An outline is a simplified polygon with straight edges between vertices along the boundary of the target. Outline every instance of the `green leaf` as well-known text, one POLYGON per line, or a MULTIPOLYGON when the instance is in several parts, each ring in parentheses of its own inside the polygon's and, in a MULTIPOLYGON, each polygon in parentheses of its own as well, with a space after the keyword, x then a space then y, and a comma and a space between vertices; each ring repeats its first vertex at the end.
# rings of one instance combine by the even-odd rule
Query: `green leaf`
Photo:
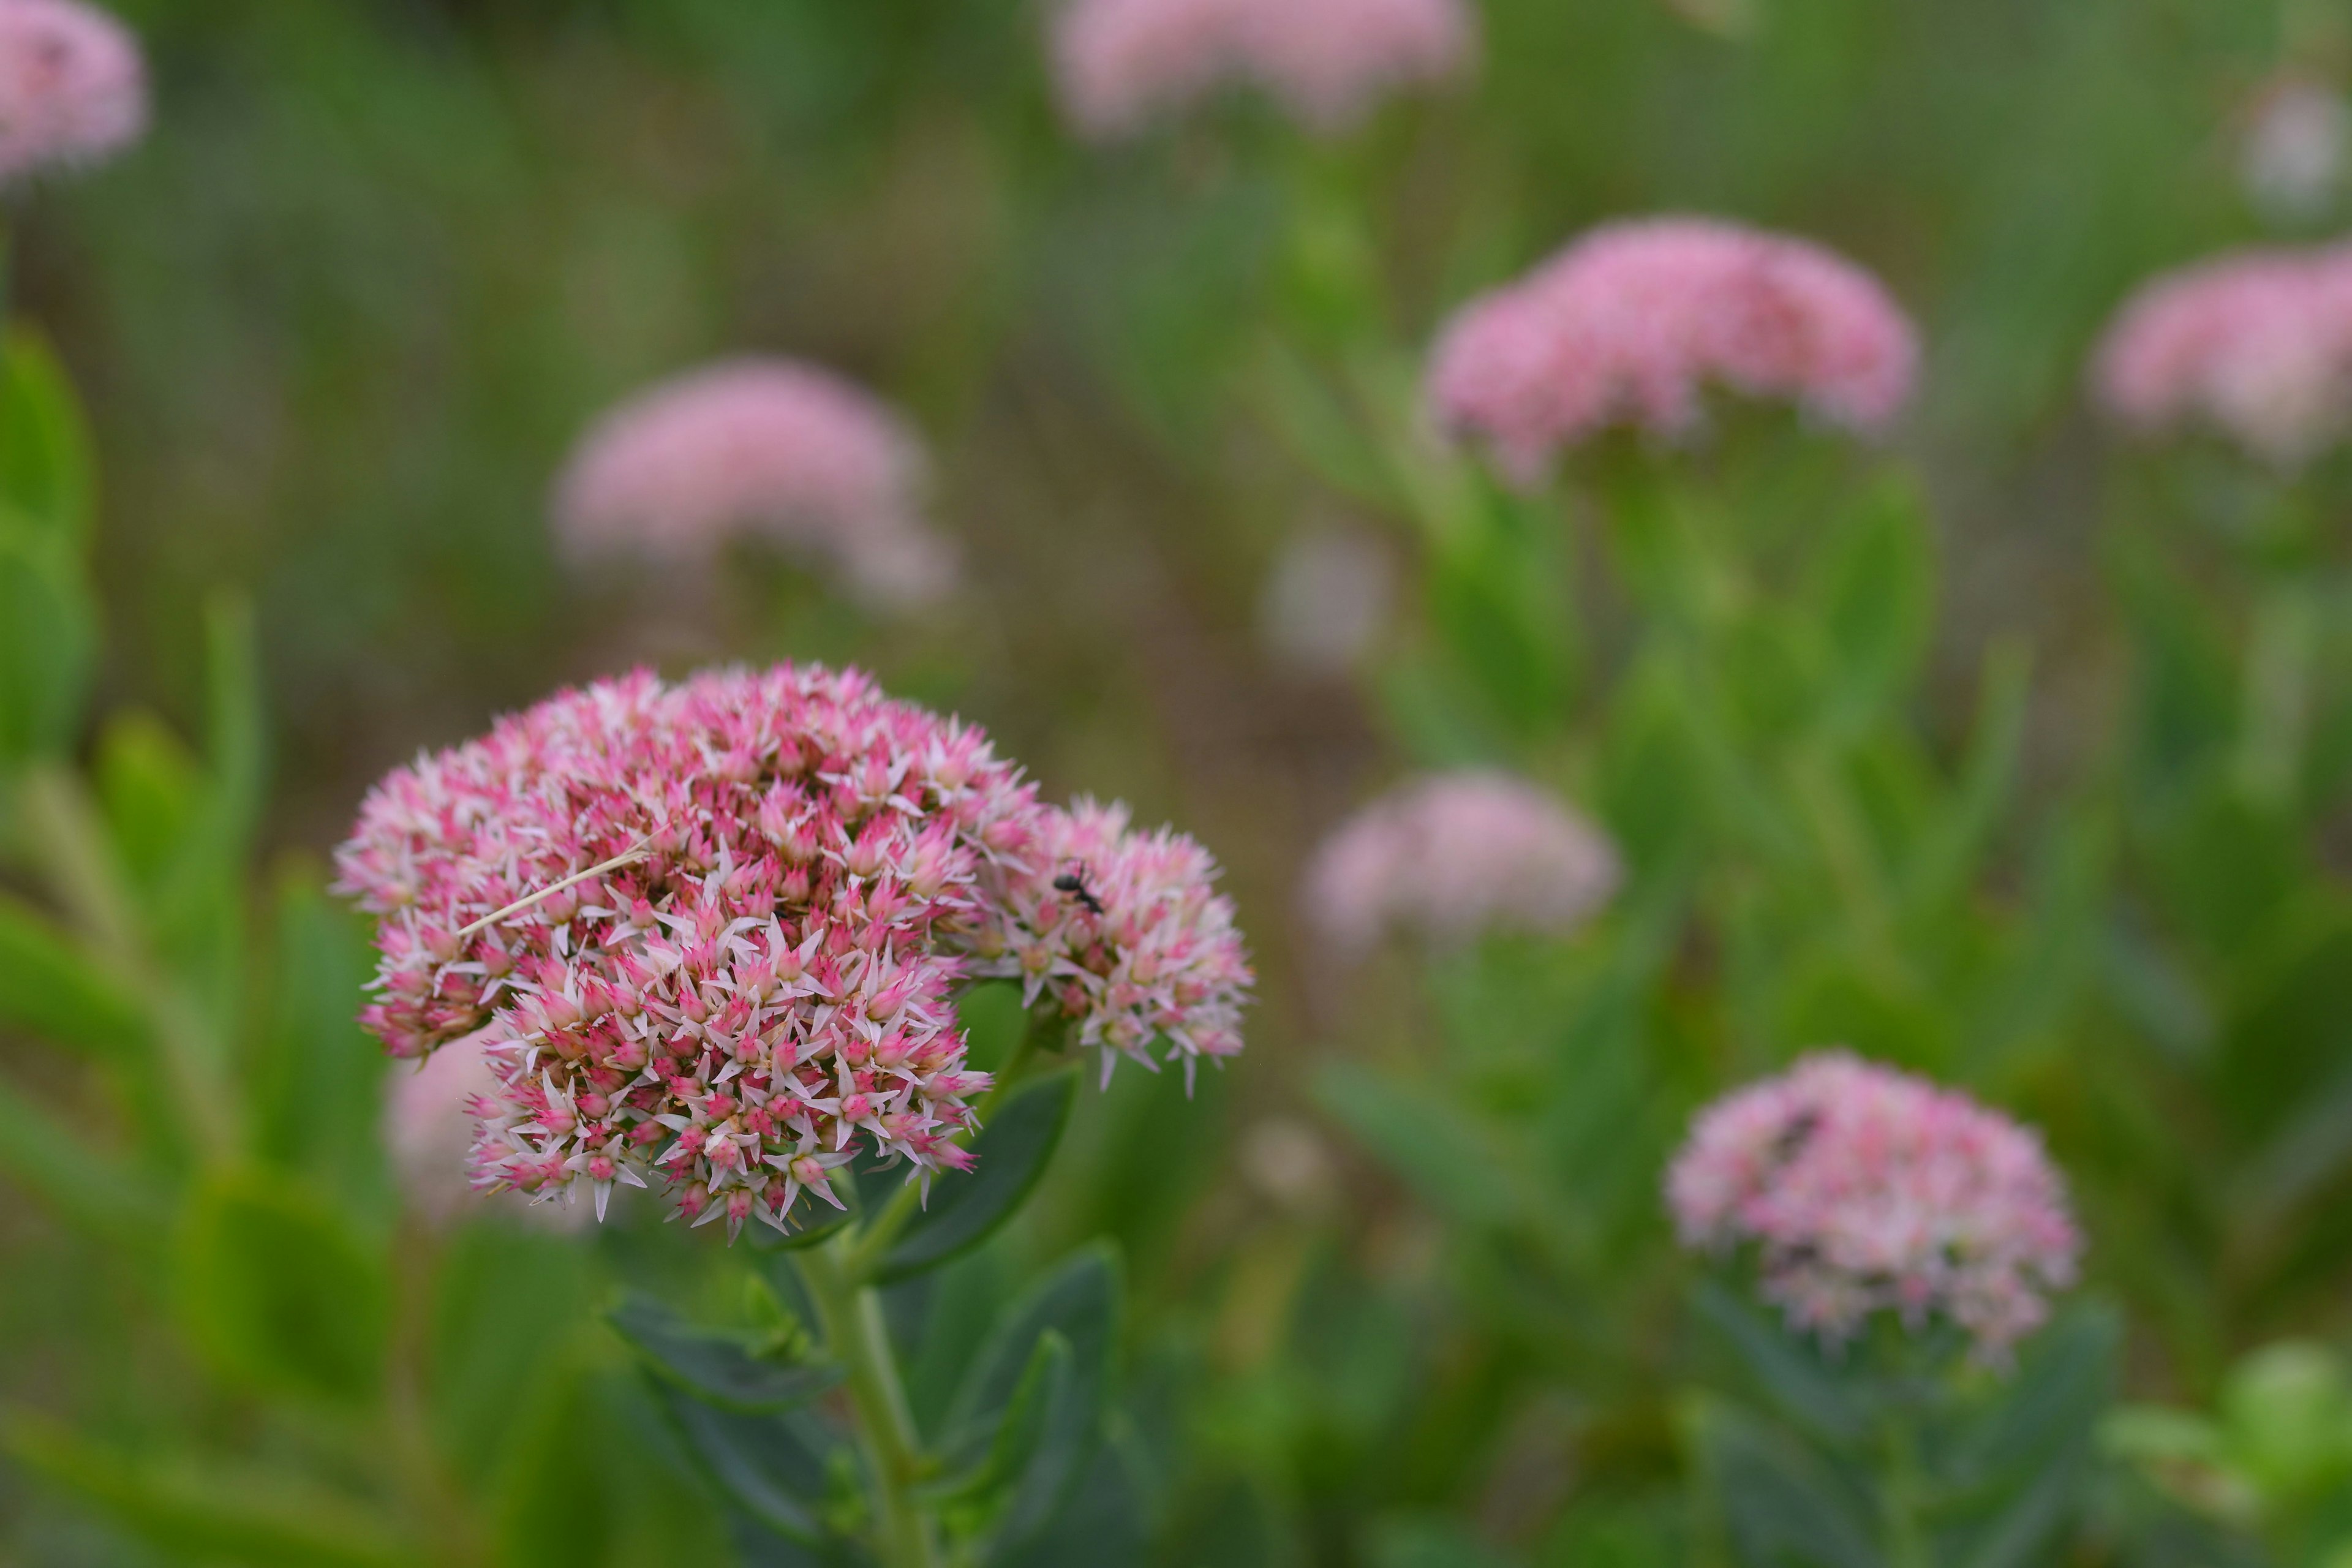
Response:
POLYGON ((1734 1560, 1748 1568, 1882 1568, 1885 1563, 1871 1536, 1867 1500, 1838 1468, 1789 1434, 1727 1405, 1708 1400, 1699 1405, 1695 1416, 1703 1475, 1728 1536, 1734 1560))
POLYGON ((2121 1327, 2111 1312, 2079 1305, 2037 1336, 2026 1348, 2016 1373, 2002 1384, 2000 1398, 1958 1437, 1937 1468, 1943 1498, 1938 1515, 1948 1558, 1962 1568, 2020 1568, 2048 1561, 2085 1504, 2102 1417, 2113 1399, 2121 1327))
POLYGON ((88 1146, 57 1116, 19 1095, 7 1082, 0 1079, 0 1173, 47 1204, 60 1215, 118 1241, 143 1247, 163 1239, 167 1194, 120 1161, 88 1146))
POLYGON ((382 1216, 391 1206, 392 1190, 378 1132, 387 1058, 357 1025, 354 1003, 373 973, 364 921, 326 898, 323 869, 304 857, 293 857, 277 873, 273 940, 268 952, 268 1014, 249 1073, 253 1087, 255 1150, 266 1160, 302 1172, 354 1213, 382 1216))
POLYGON ((132 709, 110 717, 100 733, 92 763, 93 783, 117 849, 127 870, 147 889, 154 889, 179 851, 200 807, 205 784, 201 764, 176 733, 152 714, 132 709))
POLYGON ((612 1428, 598 1403, 592 1380, 579 1365, 563 1365, 540 1386, 501 1466, 493 1513, 499 1568, 565 1568, 607 1561, 617 1511, 609 1478, 614 1445, 628 1436, 612 1428))
POLYGON ((1891 479, 1880 483, 1851 515, 1824 563, 1818 587, 1807 597, 1830 644, 1832 680, 1824 701, 1823 718, 1833 729, 1851 732, 1906 691, 1927 647, 1935 595, 1933 550, 1921 500, 1908 481, 1891 479))
POLYGON ((62 753, 70 748, 79 727, 98 647, 98 609, 80 570, 46 542, 16 537, 0 520, 0 766, 62 753))
POLYGON ((743 1415, 701 1402, 677 1386, 656 1381, 655 1395, 697 1465, 730 1501, 765 1527, 803 1545, 822 1545, 825 1540, 824 1519, 831 1480, 825 1457, 834 1446, 807 1416, 798 1412, 760 1415, 743 1415))
POLYGON ((633 1293, 607 1315, 613 1326, 651 1368, 699 1400, 741 1413, 773 1413, 806 1403, 840 1382, 844 1369, 831 1363, 789 1363, 757 1356, 746 1338, 697 1328, 653 1298, 633 1293))
POLYGON ((394 1568, 424 1561, 397 1546, 401 1533, 394 1521, 282 1475, 227 1471, 182 1461, 149 1460, 89 1441, 47 1418, 17 1411, 7 1417, 0 1442, 13 1461, 81 1500, 121 1530, 174 1561, 238 1563, 253 1568, 394 1568))
POLYGON ((1495 1152, 1496 1139, 1470 1124, 1458 1110, 1430 1094, 1393 1083, 1356 1063, 1334 1062, 1320 1069, 1314 1081, 1314 1099, 1433 1207, 1446 1216, 1470 1224, 1504 1225, 1517 1218, 1516 1180, 1495 1152))
POLYGON ((243 1168, 212 1173, 192 1193, 181 1225, 178 1276, 184 1315, 194 1341, 224 1374, 270 1391, 330 1404, 361 1405, 372 1398, 381 1384, 389 1331, 389 1292, 380 1262, 350 1234, 339 1215, 291 1172, 243 1168))
POLYGON ((1047 1435, 1057 1402, 1066 1399, 1074 1375, 1068 1341, 1057 1331, 1049 1330, 1038 1338, 1028 1364, 980 1463, 926 1487, 926 1492, 944 1505, 971 1504, 985 1510, 1028 1468, 1047 1435))
POLYGON ((0 1025, 103 1060, 124 1062, 145 1051, 151 1035, 139 1005, 108 972, 44 915, 24 903, 0 893, 0 1025))
MULTIPOLYGON (((1093 1448, 1090 1461, 1065 1491, 1050 1518, 1038 1530, 1018 1537, 1003 1532, 986 1561, 991 1568, 1097 1568, 1103 1564, 1159 1561, 1147 1552, 1149 1531, 1146 1515, 1146 1463, 1137 1450, 1141 1447, 1129 1434, 1118 1433, 1093 1448)), ((1181 1558, 1181 1562, 1232 1563, 1232 1557, 1181 1558)))
POLYGON ((1830 1443, 1845 1443, 1858 1437, 1865 1428, 1866 1412, 1824 1363, 1813 1344, 1797 1339, 1780 1324, 1714 1280, 1704 1279, 1693 1297, 1698 1316, 1737 1356, 1762 1396, 1794 1424, 1830 1443))
POLYGON ((434 1275, 425 1383, 436 1444, 453 1475, 485 1479, 495 1474, 500 1456, 516 1451, 549 1383, 568 1376, 574 1331, 593 1322, 597 1290, 588 1253, 569 1239, 524 1226, 462 1226, 448 1237, 434 1275))
POLYGON ((72 385, 47 343, 29 329, 12 331, 0 359, 0 499, 19 524, 37 527, 41 537, 61 547, 78 549, 87 542, 92 522, 94 468, 86 420, 72 385))
POLYGON ((1076 1407, 1085 1414, 1087 1431, 1094 1431, 1108 1394, 1111 1354, 1117 1333, 1120 1289, 1118 1266, 1107 1247, 1086 1247, 1058 1267, 1008 1309, 982 1349, 950 1409, 940 1449, 951 1461, 970 1459, 993 1440, 1045 1334, 1055 1331, 1066 1342, 1070 1352, 1069 1387, 1076 1407))
POLYGON ((972 1146, 975 1161, 971 1171, 934 1175, 927 1205, 902 1229, 873 1272, 875 1283, 888 1284, 936 1267, 982 1243, 1016 1212, 1038 1184, 1066 1130, 1076 1093, 1076 1070, 1071 1068, 1019 1086, 995 1109, 972 1146))

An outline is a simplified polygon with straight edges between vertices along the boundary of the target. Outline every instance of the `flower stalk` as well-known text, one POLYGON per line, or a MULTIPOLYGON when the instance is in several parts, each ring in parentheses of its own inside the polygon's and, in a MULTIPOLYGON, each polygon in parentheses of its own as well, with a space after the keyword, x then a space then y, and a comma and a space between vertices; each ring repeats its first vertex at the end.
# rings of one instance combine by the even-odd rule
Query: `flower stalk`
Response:
POLYGON ((843 1366, 856 1436, 872 1486, 877 1548, 884 1568, 937 1568, 940 1562, 935 1524, 914 1494, 924 1464, 919 1441, 891 1347, 877 1292, 861 1281, 859 1239, 846 1236, 795 1254, 795 1263, 816 1312, 828 1347, 843 1366))

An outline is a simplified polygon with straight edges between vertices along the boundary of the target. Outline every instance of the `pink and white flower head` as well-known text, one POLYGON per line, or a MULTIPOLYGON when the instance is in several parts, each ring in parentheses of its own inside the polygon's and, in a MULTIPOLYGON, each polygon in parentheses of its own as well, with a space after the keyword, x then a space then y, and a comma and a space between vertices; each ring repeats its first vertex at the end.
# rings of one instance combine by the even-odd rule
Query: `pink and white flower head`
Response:
POLYGON ((1700 1113, 1667 1178, 1667 1196, 1684 1245, 1722 1254, 1753 1244, 1766 1293, 1795 1327, 1837 1342, 1853 1336, 1874 1311, 1895 1310, 1912 1326, 1940 1314, 1969 1333, 1979 1359, 1997 1363, 2048 1316, 2048 1295, 2074 1282, 2081 1243, 2059 1178, 2036 1135, 1961 1094, 1840 1050, 1808 1055, 1785 1073, 1732 1093, 1700 1113))
POLYGON ((2095 368, 2095 389, 2119 421, 2147 434, 2201 423, 2225 433, 2253 454, 2284 468, 2299 466, 2344 436, 2352 421, 2352 245, 2310 248, 2245 250, 2158 278, 2128 300, 2105 339, 2095 368))
POLYGON ((134 36, 103 10, 69 0, 0 0, 0 181, 16 181, 40 170, 79 167, 100 161, 135 141, 145 130, 148 108, 144 64, 134 36))
POLYGON ((338 858, 338 887, 378 917, 378 997, 362 1018, 396 1057, 425 1056, 477 1034, 498 1086, 481 1100, 470 1163, 476 1185, 546 1196, 593 1193, 600 1216, 614 1184, 662 1180, 698 1225, 725 1214, 731 1235, 754 1215, 782 1229, 802 1192, 833 1202, 828 1173, 861 1154, 929 1173, 968 1167, 973 1099, 992 1079, 968 1068, 951 994, 960 981, 1036 943, 1058 944, 1053 994, 1083 1020, 1087 1038, 1129 1050, 1145 1023, 1188 1052, 1230 1054, 1236 996, 1204 981, 1246 985, 1247 973, 1214 968, 1224 904, 1205 893, 1206 857, 1186 839, 1081 831, 1047 807, 976 729, 885 698, 863 674, 787 665, 761 672, 723 669, 668 686, 646 672, 557 695, 467 742, 391 773, 370 795, 338 858), (1074 848, 1085 850, 1104 915, 1079 929, 1045 918, 1034 891, 1074 848))
MULTIPOLYGON (((478 1123, 484 1115, 497 1116, 499 1079, 478 1037, 469 1036, 446 1044, 407 1070, 396 1072, 387 1083, 383 1121, 385 1145, 407 1207, 434 1228, 446 1228, 481 1208, 484 1194, 476 1188, 470 1167, 478 1123)), ((581 1211, 528 1205, 521 1211, 535 1216, 576 1217, 581 1211)))
POLYGON ((1399 787, 1359 813, 1329 837, 1313 857, 1303 885, 1305 911, 1315 927, 1342 955, 1360 957, 1392 930, 1406 930, 1435 943, 1464 943, 1488 931, 1564 933, 1582 925, 1612 899, 1623 877, 1618 854, 1604 834, 1550 794, 1511 775, 1486 770, 1430 775, 1399 787))
POLYGON ((1339 133, 1360 122, 1382 98, 1398 89, 1442 81, 1467 71, 1476 54, 1476 28, 1465 0, 1070 0, 1055 25, 1054 54, 1062 96, 1069 117, 1084 133, 1099 141, 1121 136, 1231 85, 1251 85, 1271 95, 1297 120, 1321 134, 1339 133))
POLYGON ((1609 426, 1632 425, 1669 439, 1689 435, 1702 421, 1702 389, 1713 383, 1748 396, 1787 398, 1832 424, 1872 434, 1886 428, 1909 400, 1918 353, 1913 327, 1883 287, 1867 273, 1814 244, 1711 219, 1667 217, 1614 223, 1592 230, 1523 279, 1471 302, 1442 331, 1428 374, 1426 399, 1444 429, 1483 437, 1516 480, 1535 483, 1560 447, 1577 445, 1609 426))
POLYGON ((623 554, 704 564, 736 536, 758 536, 828 562, 862 596, 887 605, 935 600, 953 580, 952 552, 920 516, 919 501, 925 466, 919 443, 900 419, 869 394, 824 370, 788 360, 751 358, 721 363, 662 382, 608 412, 583 437, 557 486, 553 510, 559 541, 577 558, 623 554))
POLYGON ((1168 1059, 1182 1061, 1189 1086, 1201 1059, 1221 1060, 1241 1051, 1240 1015, 1254 978, 1229 899, 1214 891, 1217 863, 1197 841, 1165 827, 1150 833, 1133 831, 1126 806, 1082 800, 1070 809, 1046 807, 1034 818, 1034 836, 1025 866, 1001 863, 982 874, 998 918, 982 944, 982 971, 1022 979, 1029 1002, 1050 996, 1075 1024, 1076 1044, 1100 1049, 1105 1083, 1121 1056, 1152 1068, 1151 1045, 1162 1041, 1168 1059))

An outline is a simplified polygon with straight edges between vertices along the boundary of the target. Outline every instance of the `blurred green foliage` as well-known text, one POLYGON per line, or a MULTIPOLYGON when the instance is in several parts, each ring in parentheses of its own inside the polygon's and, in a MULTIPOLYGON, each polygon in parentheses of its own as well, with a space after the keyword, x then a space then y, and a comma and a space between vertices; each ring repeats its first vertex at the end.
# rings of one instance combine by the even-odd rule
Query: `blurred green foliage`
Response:
POLYGON ((1137 1073, 1062 1100, 988 1215, 945 1204, 902 1237, 887 1318, 950 1519, 1007 1562, 1404 1567, 1899 1561, 1870 1511, 1883 1473, 1803 1401, 1874 1398, 1865 1375, 1704 1294, 1671 1244, 1656 1183, 1693 1106, 1830 1040, 1958 1082, 2044 1127, 2083 1212, 2091 1299, 2028 1348, 2019 1381, 1948 1378, 1923 1484, 1957 1499, 1927 1562, 2328 1563, 2343 1539, 2345 1296, 2352 1279, 2352 907, 2343 860, 2352 715, 2341 458, 2285 484, 2215 448, 2111 449, 2083 411, 2082 363, 2113 304, 2148 272, 2263 232, 2233 172, 2242 107, 2277 70, 2342 70, 2352 31, 2325 6, 2195 0, 1487 1, 1481 79, 1322 146, 1238 102, 1126 148, 1082 148, 1055 122, 1034 6, 1011 0, 140 0, 159 125, 121 163, 16 209, 0 431, 0 1555, 30 1563, 794 1562, 856 1521, 856 1462, 810 1432, 795 1276, 624 1215, 592 1241, 486 1218, 438 1236, 404 1214, 379 1148, 382 1063, 351 1021, 368 961, 317 859, 382 768, 563 681, 638 660, 828 657, 982 720, 1044 774, 1177 818, 1225 857, 1267 980, 1246 1060, 1198 1091, 1137 1073), (1703 452, 1601 443, 1531 498, 1428 442, 1414 389, 1420 352, 1446 310, 1607 216, 1712 210, 1819 237, 1881 272, 1926 329, 1925 405, 1887 454, 1728 408, 1703 452), (913 412, 939 455, 936 507, 971 575, 957 601, 912 623, 869 620, 778 563, 746 557, 688 625, 636 583, 559 566, 540 517, 549 478, 587 416, 653 374, 745 347, 803 353, 866 379, 913 412), (1583 802, 1625 847, 1631 885, 1592 932, 1330 971, 1286 919, 1304 845, 1389 773, 1468 762, 1510 764, 1583 802), (1284 538, 1335 512, 1387 530, 1411 587, 1356 687, 1271 670, 1251 636, 1259 582, 1284 538), (1310 1128, 1321 1182, 1270 1182, 1250 1152, 1270 1124, 1310 1128))

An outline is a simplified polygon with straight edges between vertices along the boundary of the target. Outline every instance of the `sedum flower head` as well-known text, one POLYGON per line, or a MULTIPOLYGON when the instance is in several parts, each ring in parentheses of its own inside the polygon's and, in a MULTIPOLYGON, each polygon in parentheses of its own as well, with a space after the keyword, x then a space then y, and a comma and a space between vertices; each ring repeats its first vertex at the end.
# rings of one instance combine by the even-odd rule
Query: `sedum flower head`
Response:
POLYGON ((1219 868, 1202 845, 1167 827, 1146 834, 1130 829, 1127 807, 1083 800, 1070 809, 1046 807, 1034 817, 1032 849, 1024 864, 1000 863, 982 875, 998 915, 984 942, 983 971, 1022 979, 1029 1002, 1049 995, 1076 1025, 1078 1044, 1100 1049, 1106 1083, 1121 1055, 1150 1068, 1150 1046, 1164 1040, 1169 1059, 1181 1059, 1189 1084, 1201 1058, 1222 1059, 1241 1050, 1240 1015, 1253 978, 1230 900, 1213 890, 1219 868))
POLYGON ((632 555, 697 563, 707 561, 734 536, 757 535, 829 562, 862 595, 880 604, 923 603, 944 591, 953 573, 948 548, 922 520, 918 503, 925 463, 918 440, 894 414, 865 391, 822 369, 787 360, 750 358, 720 363, 656 384, 607 413, 583 437, 557 486, 553 513, 560 540, 576 556, 632 555))
POLYGON ((1337 133, 1359 122, 1381 98, 1399 89, 1448 79, 1468 68, 1475 51, 1475 26, 1464 0, 1071 0, 1055 23, 1055 53, 1062 96, 1072 121, 1091 138, 1116 138, 1233 84, 1247 84, 1269 93, 1297 121, 1322 133, 1337 133))
POLYGON ((145 129, 148 109, 144 64, 135 37, 110 14, 73 0, 0 0, 0 181, 14 181, 45 169, 77 167, 101 161, 135 141, 145 129))
POLYGON ((1912 1325, 1940 1313, 1969 1333, 1980 1360, 1998 1361, 2047 1317, 2047 1295, 2072 1283, 2081 1244, 2059 1179, 2035 1134, 1958 1092, 1837 1050, 1805 1057, 1785 1073, 1732 1093, 1701 1112, 1668 1175, 1667 1196, 1685 1246, 1721 1252, 1754 1244, 1766 1293, 1796 1326, 1834 1341, 1853 1336, 1872 1312, 1894 1309, 1912 1325))
POLYGON ((1814 244, 1715 220, 1673 217, 1616 223, 1594 229, 1520 280, 1470 302, 1442 332, 1429 373, 1428 401, 1444 427, 1485 438, 1507 469, 1525 483, 1538 479, 1557 451, 1621 423, 1674 438, 1689 433, 1702 417, 1702 388, 1715 383, 1748 396, 1793 399, 1824 420, 1865 432, 1886 427, 1909 398, 1918 354, 1913 328, 1873 277, 1814 244))
POLYGON ((2253 454, 2283 468, 2300 465, 2342 437, 2352 419, 2352 245, 2245 250, 2160 277, 2140 289, 2122 309, 2099 351, 2094 375, 2100 397, 2117 420, 2146 433, 2200 424, 2218 428, 2253 454))
POLYGON ((802 1192, 834 1202, 827 1175, 862 1152, 927 1173, 968 1166, 973 1099, 992 1079, 968 1067, 952 1001, 958 983, 1030 944, 1059 943, 1052 993, 1095 1040, 1132 1051, 1146 1023, 1188 1052, 1225 1054, 1245 972, 1219 971, 1233 991, 1201 985, 1207 934, 1231 935, 1228 909, 1206 891, 1207 856, 1173 834, 1139 839, 1091 806, 1066 816, 1045 807, 978 730, 884 697, 863 674, 784 665, 764 672, 717 670, 669 686, 644 673, 566 692, 499 722, 488 735, 395 770, 372 792, 338 858, 339 887, 378 917, 378 997, 362 1018, 396 1057, 419 1057, 477 1039, 497 1085, 475 1101, 474 1184, 546 1196, 593 1193, 600 1215, 614 1184, 665 1184, 698 1225, 725 1215, 731 1235, 754 1215, 782 1229, 802 1192), (1106 916, 1079 932, 1034 894, 1062 855, 1084 853, 1106 916))
POLYGON ((1335 949, 1360 957, 1391 930, 1404 929, 1435 942, 1466 942, 1489 929, 1540 932, 1573 931, 1606 904, 1622 879, 1619 856, 1604 834, 1551 795, 1519 778, 1496 772, 1465 771, 1427 776, 1399 787, 1359 813, 1328 838, 1312 859, 1304 883, 1305 912, 1335 949))

